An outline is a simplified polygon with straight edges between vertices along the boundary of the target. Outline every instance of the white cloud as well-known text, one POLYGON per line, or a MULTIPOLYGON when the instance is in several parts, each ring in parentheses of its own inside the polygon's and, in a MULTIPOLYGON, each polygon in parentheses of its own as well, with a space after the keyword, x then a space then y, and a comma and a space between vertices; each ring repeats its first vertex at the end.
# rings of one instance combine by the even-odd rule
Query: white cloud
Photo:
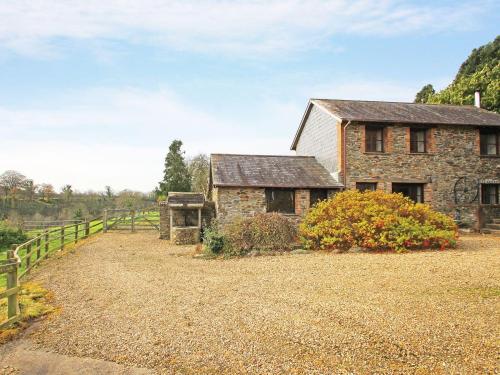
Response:
POLYGON ((290 135, 282 131, 287 119, 276 119, 274 126, 265 136, 243 121, 230 122, 187 103, 167 89, 149 91, 132 88, 116 89, 99 88, 80 92, 69 91, 43 105, 42 109, 33 107, 22 109, 0 107, 0 132, 2 139, 0 150, 0 171, 15 169, 39 182, 49 182, 59 187, 69 182, 78 189, 101 189, 108 184, 117 189, 129 188, 145 191, 151 190, 161 178, 164 158, 172 139, 181 139, 189 157, 199 153, 227 152, 234 153, 288 153, 290 135))
POLYGON ((221 53, 253 55, 322 47, 334 34, 381 35, 398 35, 402 33, 447 31, 470 28, 480 21, 480 15, 487 11, 489 2, 451 3, 444 5, 436 3, 426 5, 395 0, 329 0, 256 0, 252 1, 212 0, 141 0, 95 0, 79 1, 59 0, 19 1, 0 3, 0 44, 21 53, 49 55, 54 53, 54 44, 60 39, 111 39, 162 44, 182 50, 221 53), (49 51, 44 53, 44 46, 49 51))

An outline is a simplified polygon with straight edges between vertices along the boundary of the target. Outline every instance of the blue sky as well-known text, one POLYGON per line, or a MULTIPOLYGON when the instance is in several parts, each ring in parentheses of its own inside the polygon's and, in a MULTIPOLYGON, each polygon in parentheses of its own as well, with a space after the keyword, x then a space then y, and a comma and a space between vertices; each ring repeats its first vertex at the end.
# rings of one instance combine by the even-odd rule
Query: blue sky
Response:
POLYGON ((176 1, 145 0, 71 1, 41 0, 36 2, 0 0, 0 172, 14 168, 39 183, 48 182, 59 188, 68 182, 80 190, 102 190, 106 184, 121 189, 151 190, 162 177, 163 160, 171 140, 182 139, 187 156, 212 152, 288 154, 291 142, 309 97, 406 101, 412 101, 416 92, 427 82, 440 89, 452 80, 460 64, 474 48, 493 40, 498 33, 500 4, 494 1, 433 1, 363 0, 341 1, 299 0, 238 1, 192 0, 176 1))

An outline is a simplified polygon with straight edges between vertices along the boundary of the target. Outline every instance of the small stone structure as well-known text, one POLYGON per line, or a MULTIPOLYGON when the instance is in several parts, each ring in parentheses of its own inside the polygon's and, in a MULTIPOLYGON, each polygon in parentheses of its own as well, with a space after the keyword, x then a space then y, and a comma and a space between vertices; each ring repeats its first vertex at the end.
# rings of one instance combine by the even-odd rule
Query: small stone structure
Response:
POLYGON ((202 193, 180 192, 170 192, 166 201, 160 202, 160 238, 169 240, 178 245, 195 244, 200 242, 202 229, 209 225, 214 216, 213 203, 206 202, 202 193))

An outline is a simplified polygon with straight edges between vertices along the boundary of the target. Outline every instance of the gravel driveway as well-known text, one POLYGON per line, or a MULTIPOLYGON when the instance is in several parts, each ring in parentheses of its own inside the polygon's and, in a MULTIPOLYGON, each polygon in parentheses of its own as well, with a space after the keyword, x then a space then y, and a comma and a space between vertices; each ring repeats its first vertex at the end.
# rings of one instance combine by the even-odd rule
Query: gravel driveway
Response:
POLYGON ((92 239, 73 253, 50 261, 34 272, 33 278, 54 292, 54 303, 61 310, 42 322, 29 336, 35 347, 61 354, 111 361, 126 365, 153 369, 160 373, 400 373, 404 372, 433 373, 482 373, 499 371, 500 238, 473 236, 463 238, 460 250, 401 254, 303 254, 223 260, 208 260, 193 258, 194 247, 176 247, 157 239, 157 234, 131 234, 109 233, 92 239))

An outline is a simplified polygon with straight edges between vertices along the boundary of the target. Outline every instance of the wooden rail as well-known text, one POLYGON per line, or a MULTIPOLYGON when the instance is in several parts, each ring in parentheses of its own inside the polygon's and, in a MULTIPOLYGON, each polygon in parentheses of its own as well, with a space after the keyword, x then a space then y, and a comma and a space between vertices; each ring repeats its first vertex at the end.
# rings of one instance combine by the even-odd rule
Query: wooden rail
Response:
POLYGON ((47 229, 37 236, 22 244, 18 245, 13 245, 13 248, 7 252, 7 260, 0 262, 0 274, 6 274, 7 278, 7 289, 0 292, 0 299, 8 298, 7 320, 0 321, 0 329, 14 322, 19 319, 20 315, 18 303, 18 294, 20 290, 20 282, 33 268, 52 253, 63 248, 70 243, 77 243, 79 239, 83 239, 103 231, 103 218, 99 217, 92 220, 68 225, 53 229, 47 229))

